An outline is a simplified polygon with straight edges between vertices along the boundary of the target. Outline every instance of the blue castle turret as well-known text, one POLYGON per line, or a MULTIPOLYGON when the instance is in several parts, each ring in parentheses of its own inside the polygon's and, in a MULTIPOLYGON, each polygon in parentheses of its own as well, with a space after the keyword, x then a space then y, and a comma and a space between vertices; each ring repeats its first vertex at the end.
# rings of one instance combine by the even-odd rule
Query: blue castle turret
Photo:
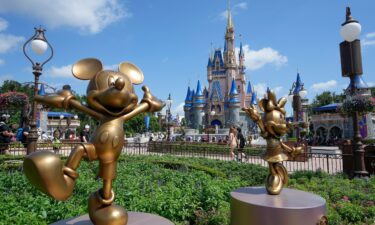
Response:
POLYGON ((296 95, 301 91, 303 86, 299 73, 297 73, 297 78, 295 87, 293 91, 293 94, 296 95))
POLYGON ((239 119, 240 104, 239 95, 236 87, 236 83, 234 77, 232 80, 231 89, 229 94, 228 105, 228 113, 227 126, 239 126, 239 125, 240 117, 239 119))
POLYGON ((41 84, 41 85, 38 91, 38 95, 45 95, 46 93, 45 92, 45 88, 44 84, 41 84))
POLYGON ((257 105, 257 99, 255 91, 254 93, 253 91, 251 100, 250 105, 257 105))
POLYGON ((200 81, 198 80, 197 86, 194 98, 193 99, 193 113, 192 118, 193 116, 193 122, 192 126, 197 129, 199 129, 199 127, 202 123, 202 113, 206 103, 206 99, 201 87, 200 81))
POLYGON ((190 87, 188 87, 187 94, 185 100, 184 111, 187 124, 189 127, 190 119, 190 113, 192 106, 192 95, 191 97, 192 91, 191 92, 190 87))

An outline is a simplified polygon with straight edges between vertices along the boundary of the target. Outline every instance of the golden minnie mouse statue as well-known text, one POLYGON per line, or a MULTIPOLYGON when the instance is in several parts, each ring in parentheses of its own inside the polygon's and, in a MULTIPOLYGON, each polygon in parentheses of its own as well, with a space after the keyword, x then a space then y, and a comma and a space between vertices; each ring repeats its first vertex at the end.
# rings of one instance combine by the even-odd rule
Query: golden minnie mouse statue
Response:
POLYGON ((114 204, 115 194, 112 189, 112 182, 116 176, 117 161, 124 144, 124 138, 123 123, 142 112, 153 112, 160 111, 164 106, 162 102, 153 96, 147 86, 143 86, 144 96, 138 105, 138 96, 134 93, 133 84, 141 84, 144 78, 141 70, 131 63, 124 62, 119 65, 119 72, 103 70, 103 65, 98 59, 88 58, 79 61, 73 65, 72 72, 75 77, 82 80, 90 80, 87 89, 87 107, 76 100, 70 90, 62 90, 55 95, 35 96, 36 101, 54 107, 66 109, 76 109, 86 113, 101 122, 93 134, 89 143, 82 143, 77 145, 63 166, 61 159, 53 153, 45 151, 39 151, 27 156, 24 162, 24 172, 32 184, 48 195, 58 200, 67 200, 72 194, 75 182, 78 177, 77 169, 82 158, 90 161, 99 160, 99 176, 103 182, 102 188, 90 195, 88 203, 90 220, 96 225, 126 225, 129 218, 125 209, 114 204))
POLYGON ((265 98, 261 99, 258 104, 260 109, 265 113, 262 118, 253 105, 248 108, 244 109, 253 121, 257 123, 261 131, 261 136, 266 139, 267 145, 265 154, 263 155, 263 159, 269 163, 269 174, 266 180, 266 189, 269 194, 278 195, 281 191, 284 185, 286 185, 288 180, 288 174, 286 169, 280 162, 291 159, 300 154, 305 146, 295 147, 289 147, 280 140, 281 136, 287 133, 289 128, 294 125, 301 125, 296 123, 297 124, 286 123, 285 116, 286 113, 284 107, 287 102, 285 98, 282 98, 277 101, 274 93, 267 89, 267 94, 265 98))

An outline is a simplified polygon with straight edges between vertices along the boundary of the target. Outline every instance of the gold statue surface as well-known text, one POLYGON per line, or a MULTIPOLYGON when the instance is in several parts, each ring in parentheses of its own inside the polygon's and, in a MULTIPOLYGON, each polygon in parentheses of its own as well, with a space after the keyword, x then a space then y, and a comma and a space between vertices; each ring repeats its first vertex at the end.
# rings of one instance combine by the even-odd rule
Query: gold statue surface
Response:
POLYGON ((87 106, 79 103, 69 89, 60 91, 55 95, 36 96, 34 100, 53 107, 68 109, 77 109, 100 121, 100 124, 93 134, 89 143, 81 143, 72 151, 64 165, 58 156, 48 151, 39 151, 27 156, 24 162, 24 172, 32 184, 46 194, 58 200, 67 200, 72 194, 75 182, 78 177, 76 170, 83 158, 89 161, 99 160, 99 176, 103 181, 103 187, 90 195, 88 203, 89 215, 92 222, 98 225, 127 225, 128 218, 126 210, 120 206, 113 204, 115 197, 112 187, 112 182, 116 176, 117 161, 124 144, 124 136, 123 123, 142 112, 153 112, 160 111, 164 105, 161 101, 152 96, 148 87, 143 85, 144 96, 138 105, 138 98, 133 89, 133 84, 139 84, 143 82, 143 74, 141 70, 131 63, 124 62, 119 65, 119 72, 103 70, 103 65, 98 59, 88 58, 79 61, 73 65, 72 72, 75 77, 82 80, 90 80, 87 89, 87 106))
POLYGON ((285 116, 286 113, 284 107, 287 101, 286 98, 282 98, 277 101, 274 93, 269 90, 268 89, 266 97, 260 100, 258 104, 260 109, 265 113, 262 117, 257 110, 254 105, 244 109, 251 119, 256 122, 260 129, 262 137, 266 139, 267 145, 265 154, 263 155, 263 159, 269 163, 269 174, 266 180, 266 189, 269 194, 276 195, 280 194, 283 187, 288 181, 288 174, 286 169, 281 162, 287 160, 292 159, 301 153, 303 149, 303 146, 297 147, 291 147, 280 141, 281 136, 287 133, 289 129, 293 124, 289 123, 286 123, 285 116))

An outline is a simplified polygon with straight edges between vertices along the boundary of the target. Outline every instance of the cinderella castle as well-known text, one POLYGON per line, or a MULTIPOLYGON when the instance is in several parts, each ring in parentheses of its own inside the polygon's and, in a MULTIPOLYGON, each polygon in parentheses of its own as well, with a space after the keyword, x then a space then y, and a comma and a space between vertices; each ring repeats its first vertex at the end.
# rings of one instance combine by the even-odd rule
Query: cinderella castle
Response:
POLYGON ((255 92, 249 81, 246 84, 246 68, 244 64, 245 57, 241 42, 238 57, 238 63, 236 59, 235 48, 235 41, 234 26, 231 15, 230 9, 228 6, 228 17, 225 36, 224 50, 219 49, 215 49, 208 59, 207 72, 208 87, 202 88, 199 79, 195 90, 188 87, 184 108, 186 124, 189 128, 198 129, 204 126, 215 126, 221 128, 228 128, 232 126, 240 127, 245 131, 249 130, 252 122, 241 109, 257 102, 255 92))

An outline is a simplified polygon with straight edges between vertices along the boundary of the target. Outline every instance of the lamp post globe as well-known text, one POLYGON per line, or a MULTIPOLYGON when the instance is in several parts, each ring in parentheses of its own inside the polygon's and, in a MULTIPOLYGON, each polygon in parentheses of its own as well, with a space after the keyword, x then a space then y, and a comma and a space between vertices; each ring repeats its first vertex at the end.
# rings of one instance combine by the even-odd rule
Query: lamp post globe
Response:
POLYGON ((302 97, 300 98, 305 98, 307 96, 307 92, 302 86, 302 89, 299 93, 299 95, 302 97))
POLYGON ((350 9, 351 8, 347 7, 346 12, 346 20, 342 25, 340 31, 340 33, 344 40, 348 42, 351 42, 355 40, 359 37, 361 30, 361 26, 359 22, 358 21, 353 19, 351 15, 350 9))
POLYGON ((43 55, 46 51, 48 47, 48 44, 43 40, 37 39, 35 39, 31 41, 31 47, 34 53, 36 53, 38 55, 43 55))
MULTIPOLYGON (((26 58, 31 62, 32 66, 32 72, 34 76, 34 97, 38 95, 38 90, 39 78, 42 74, 43 66, 52 59, 53 55, 53 49, 47 40, 45 36, 45 32, 46 30, 41 27, 37 28, 34 28, 35 32, 33 36, 28 39, 23 46, 23 52, 26 58), (29 45, 30 45, 32 51, 36 54, 41 56, 45 54, 48 48, 50 49, 49 54, 43 62, 37 62, 31 58, 27 52, 29 45)), ((37 126, 37 120, 36 122, 38 108, 36 103, 34 99, 32 106, 32 111, 31 118, 29 122, 30 130, 29 134, 27 137, 27 154, 29 154, 36 151, 38 135, 37 126)))
POLYGON ((288 96, 288 101, 291 102, 293 101, 293 97, 294 95, 290 92, 288 96))

